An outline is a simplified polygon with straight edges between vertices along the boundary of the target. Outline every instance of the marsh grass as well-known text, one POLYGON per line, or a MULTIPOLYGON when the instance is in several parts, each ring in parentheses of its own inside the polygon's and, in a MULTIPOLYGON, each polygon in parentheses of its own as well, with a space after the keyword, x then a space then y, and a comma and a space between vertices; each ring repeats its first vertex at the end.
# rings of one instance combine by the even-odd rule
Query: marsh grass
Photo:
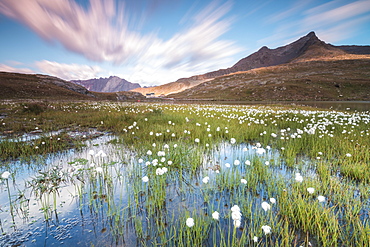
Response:
MULTIPOLYGON (((10 112, 14 111, 2 120, 1 130, 16 133, 37 127, 45 131, 59 131, 67 128, 82 131, 93 128, 114 134, 115 138, 100 147, 109 147, 115 151, 94 153, 61 166, 47 167, 26 182, 30 189, 31 195, 37 198, 48 222, 52 219, 52 212, 63 211, 58 206, 58 197, 64 185, 72 184, 72 194, 82 215, 87 215, 100 221, 101 233, 108 234, 114 245, 133 243, 140 246, 302 246, 367 246, 370 241, 369 228, 369 166, 370 162, 369 113, 354 113, 280 107, 154 104, 76 102, 48 104, 42 112, 24 111, 21 105, 6 105, 10 112), (231 209, 234 205, 240 206, 241 226, 235 227, 231 209), (189 227, 186 223, 187 218, 194 218, 194 226, 189 227), (271 226, 271 232, 265 233, 261 226, 271 226), (261 206, 264 201, 271 208, 265 211, 261 206), (211 214, 219 211, 219 219, 213 219, 211 214), (18 122, 23 119, 24 124, 11 125, 11 121, 18 122), (297 179, 296 173, 301 174, 302 180, 297 179), (312 194, 306 188, 314 188, 312 194)), ((44 136, 35 140, 13 142, 11 136, 0 143, 5 159, 45 155, 81 145, 81 140, 70 138, 64 131, 57 136, 44 136)), ((27 195, 22 194, 21 199, 10 201, 17 206, 19 214, 27 215, 27 195)))

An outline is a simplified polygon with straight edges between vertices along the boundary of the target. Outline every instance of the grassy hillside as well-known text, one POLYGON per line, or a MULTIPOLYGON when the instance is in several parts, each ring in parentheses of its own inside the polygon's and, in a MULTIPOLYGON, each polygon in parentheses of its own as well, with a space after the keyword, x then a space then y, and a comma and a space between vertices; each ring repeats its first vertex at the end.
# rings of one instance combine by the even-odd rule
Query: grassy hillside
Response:
POLYGON ((125 100, 132 99, 132 100, 145 98, 143 96, 137 93, 131 92, 107 93, 98 93, 89 91, 83 87, 55 77, 41 75, 0 72, 0 99, 24 99, 67 100, 125 100))
POLYGON ((310 61, 295 63, 256 69, 244 72, 240 72, 214 79, 182 92, 168 96, 180 99, 197 99, 220 100, 245 100, 249 101, 290 100, 370 100, 370 56, 360 56, 358 57, 353 57, 342 60, 310 61))

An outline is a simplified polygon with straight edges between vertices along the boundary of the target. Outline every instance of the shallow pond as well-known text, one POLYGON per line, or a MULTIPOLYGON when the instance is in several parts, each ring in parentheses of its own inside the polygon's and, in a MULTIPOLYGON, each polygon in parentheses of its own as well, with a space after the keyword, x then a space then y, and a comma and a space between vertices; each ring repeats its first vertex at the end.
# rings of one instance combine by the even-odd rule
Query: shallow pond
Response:
MULTIPOLYGON (((161 235, 157 220, 147 218, 156 214, 165 225, 178 225, 181 211, 195 211, 200 208, 205 215, 211 215, 216 208, 221 215, 227 214, 231 207, 230 202, 235 200, 233 196, 234 190, 239 190, 240 179, 247 176, 258 163, 268 176, 282 176, 291 180, 294 170, 284 166, 278 152, 269 147, 262 147, 248 144, 234 145, 225 143, 209 148, 209 152, 202 154, 202 164, 196 172, 172 170, 171 165, 167 165, 168 169, 164 183, 158 181, 150 188, 150 184, 154 179, 149 176, 149 182, 143 182, 141 178, 148 173, 147 166, 153 166, 157 160, 167 163, 171 147, 164 149, 168 154, 144 157, 142 162, 133 152, 126 149, 123 145, 110 143, 115 137, 106 135, 86 143, 87 147, 79 152, 72 150, 49 155, 46 159, 36 160, 30 163, 11 162, 6 165, 11 175, 7 184, 4 180, 1 186, 0 196, 1 209, 0 214, 2 235, 0 239, 0 246, 58 246, 62 244, 69 246, 99 246, 124 245, 131 246, 145 243, 149 244, 161 235), (157 207, 150 208, 147 203, 157 203, 157 207), (162 191, 150 191, 158 185, 162 191), (225 187, 213 191, 213 186, 225 187), (154 199, 156 192, 163 194, 154 199), (209 178, 209 182, 204 181, 205 176, 209 178), (9 204, 9 194, 13 202, 9 204)), ((253 192, 246 193, 253 204, 258 205, 269 198, 262 187, 253 192)), ((314 175, 312 170, 298 170, 302 173, 314 175)))
MULTIPOLYGON (((87 146, 78 152, 73 150, 52 154, 29 163, 9 162, 2 168, 11 174, 8 180, 2 180, 0 191, 1 246, 151 246, 156 245, 175 246, 177 238, 184 238, 186 231, 185 220, 190 217, 197 218, 197 223, 204 224, 204 246, 213 246, 214 242, 232 243, 234 237, 241 238, 248 234, 247 229, 252 228, 260 229, 267 216, 272 223, 278 213, 274 201, 278 188, 289 190, 298 186, 298 177, 303 176, 307 181, 316 179, 316 162, 303 158, 297 159, 294 166, 287 166, 278 149, 257 143, 247 144, 236 144, 231 141, 208 147, 204 153, 197 153, 197 144, 186 152, 180 147, 168 145, 161 147, 153 145, 153 149, 145 155, 140 156, 129 150, 115 136, 105 135, 85 143, 87 146), (229 215, 234 205, 242 205, 243 223, 236 232, 233 227, 236 223, 229 215), (179 155, 194 155, 193 160, 199 160, 195 168, 179 155), (267 214, 261 206, 263 202, 268 202, 271 211, 267 214), (219 213, 219 221, 212 218, 215 211, 219 213)), ((321 207, 330 209, 330 202, 324 202, 321 207)), ((361 212, 365 215, 369 213, 369 205, 361 212)))

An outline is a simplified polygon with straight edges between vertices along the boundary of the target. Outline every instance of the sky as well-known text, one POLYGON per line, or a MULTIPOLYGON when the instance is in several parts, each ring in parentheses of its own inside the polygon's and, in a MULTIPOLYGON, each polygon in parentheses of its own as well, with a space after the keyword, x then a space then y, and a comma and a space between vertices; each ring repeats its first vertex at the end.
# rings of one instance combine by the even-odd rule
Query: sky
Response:
POLYGON ((313 31, 323 41, 336 45, 370 45, 370 0, 350 1, 346 0, 198 0, 0 0, 0 71, 43 74, 55 76, 67 80, 82 80, 101 77, 118 76, 131 82, 146 86, 162 85, 182 78, 230 67, 239 60, 255 52, 262 46, 267 46, 272 49, 285 45, 313 31))

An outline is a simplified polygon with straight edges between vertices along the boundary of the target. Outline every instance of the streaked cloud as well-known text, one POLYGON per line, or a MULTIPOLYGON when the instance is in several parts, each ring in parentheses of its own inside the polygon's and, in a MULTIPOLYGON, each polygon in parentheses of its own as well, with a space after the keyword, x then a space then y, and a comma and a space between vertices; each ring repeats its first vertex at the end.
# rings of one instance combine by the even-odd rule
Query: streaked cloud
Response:
MULTIPOLYGON (((28 68, 23 68, 15 67, 4 64, 0 64, 0 71, 4 72, 19 73, 31 74, 35 73, 35 72, 28 68)), ((17 63, 20 64, 22 63, 17 63)))
POLYGON ((328 10, 324 11, 312 12, 314 11, 307 11, 308 15, 303 21, 304 26, 310 27, 315 26, 313 27, 318 27, 324 25, 331 25, 331 24, 357 17, 365 13, 370 12, 370 0, 362 0, 360 1, 356 1, 342 6, 338 6, 328 10))
MULTIPOLYGON (((159 77, 170 77, 164 73, 181 74, 184 76, 189 76, 210 71, 212 69, 219 69, 230 64, 230 57, 242 49, 236 47, 232 41, 218 40, 218 38, 228 30, 232 22, 232 19, 221 19, 231 9, 231 4, 228 2, 220 6, 212 4, 200 12, 193 18, 194 22, 189 28, 174 35, 171 39, 167 40, 153 39, 151 45, 147 47, 147 51, 139 58, 135 70, 145 74, 151 74, 152 79, 156 75, 151 72, 161 72, 159 77)), ((173 79, 179 79, 179 77, 175 78, 172 74, 173 79)), ((160 78, 158 78, 157 82, 160 82, 160 78)))
POLYGON ((51 42, 55 41, 61 43, 66 49, 83 55, 89 59, 96 61, 104 61, 121 62, 125 61, 149 42, 149 37, 143 37, 133 32, 129 32, 123 17, 123 13, 117 14, 115 2, 112 0, 91 0, 89 8, 86 10, 75 2, 67 0, 50 1, 48 0, 1 0, 0 5, 0 12, 7 16, 22 22, 43 38, 51 42))
POLYGON ((366 16, 364 16, 357 18, 352 19, 344 22, 340 22, 336 24, 329 28, 318 29, 318 33, 320 33, 320 37, 324 40, 331 42, 338 42, 347 38, 349 38, 357 34, 358 30, 357 27, 369 21, 370 21, 370 15, 366 16))
POLYGON ((297 0, 299 1, 294 1, 294 2, 293 6, 289 8, 282 12, 277 13, 274 15, 267 18, 267 22, 272 23, 274 23, 283 20, 292 16, 292 15, 296 15, 296 13, 301 11, 313 0, 297 0))
MULTIPOLYGON (((129 21, 130 15, 134 15, 122 5, 112 0, 90 0, 90 4, 86 9, 71 0, 60 0, 56 1, 44 0, 0 0, 0 13, 23 23, 43 38, 51 42, 57 42, 61 44, 68 50, 82 55, 91 61, 109 62, 131 68, 131 77, 135 77, 134 73, 151 73, 155 71, 161 73, 164 79, 166 73, 175 73, 183 76, 192 70, 192 74, 203 73, 212 68, 218 69, 229 64, 231 56, 241 50, 233 42, 219 39, 223 34, 228 31, 233 21, 225 17, 232 7, 231 2, 222 3, 214 2, 210 4, 193 18, 188 18, 192 23, 186 29, 181 29, 167 40, 161 39, 154 31, 146 34, 142 34, 130 29, 129 21), (140 71, 134 69, 140 67, 140 71)), ((162 2, 157 0, 152 3, 157 6, 162 2)), ((135 81, 139 82, 141 75, 137 75, 135 81)), ((52 64, 48 64, 49 69, 52 64)))
POLYGON ((51 61, 43 60, 44 61, 39 61, 34 64, 39 68, 39 70, 46 74, 55 76, 62 79, 69 80, 73 80, 80 79, 82 80, 87 79, 96 78, 102 70, 99 66, 91 66, 75 64, 67 64, 59 63, 51 61))
POLYGON ((259 44, 268 44, 271 46, 275 46, 282 45, 306 34, 311 31, 315 31, 319 37, 327 42, 332 43, 339 42, 357 34, 362 31, 356 27, 360 26, 369 21, 370 7, 370 0, 359 0, 348 3, 343 1, 332 1, 309 8, 301 13, 301 10, 297 4, 289 8, 284 12, 285 14, 303 16, 300 20, 292 22, 284 22, 280 13, 270 17, 271 20, 282 20, 278 25, 273 34, 269 37, 259 40, 259 44))

